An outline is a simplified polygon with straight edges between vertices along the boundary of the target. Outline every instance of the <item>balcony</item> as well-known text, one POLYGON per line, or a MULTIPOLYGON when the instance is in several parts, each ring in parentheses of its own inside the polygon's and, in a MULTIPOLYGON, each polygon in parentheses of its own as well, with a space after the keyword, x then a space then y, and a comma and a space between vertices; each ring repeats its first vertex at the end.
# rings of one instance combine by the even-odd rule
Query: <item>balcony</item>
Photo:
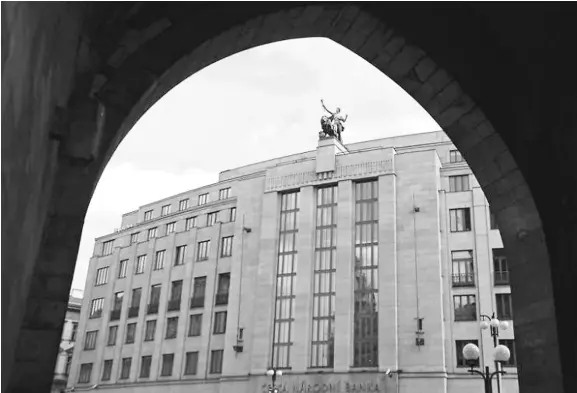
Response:
POLYGON ((453 274, 452 277, 452 286, 455 287, 468 287, 475 286, 474 277, 475 279, 474 273, 463 273, 459 274, 453 274))
POLYGON ((190 307, 191 309, 195 308, 199 308, 204 307, 204 303, 205 299, 204 296, 202 297, 192 297, 190 301, 190 307))
POLYGON ((128 311, 128 318, 133 318, 138 317, 139 311, 139 306, 131 306, 128 311))
POLYGON ((228 300, 229 294, 227 293, 218 293, 216 294, 215 305, 226 305, 228 304, 228 300))
POLYGON ((110 321, 115 321, 120 319, 121 311, 121 309, 116 309, 118 310, 112 310, 110 314, 110 321))
POLYGON ((157 314, 159 309, 159 304, 157 303, 150 303, 152 304, 148 304, 147 311, 147 313, 148 315, 153 314, 157 314))
POLYGON ((495 285, 508 285, 510 284, 509 277, 509 271, 495 271, 494 274, 495 285))
POLYGON ((176 311, 180 310, 180 306, 181 300, 180 298, 178 299, 173 299, 168 301, 168 311, 176 311))

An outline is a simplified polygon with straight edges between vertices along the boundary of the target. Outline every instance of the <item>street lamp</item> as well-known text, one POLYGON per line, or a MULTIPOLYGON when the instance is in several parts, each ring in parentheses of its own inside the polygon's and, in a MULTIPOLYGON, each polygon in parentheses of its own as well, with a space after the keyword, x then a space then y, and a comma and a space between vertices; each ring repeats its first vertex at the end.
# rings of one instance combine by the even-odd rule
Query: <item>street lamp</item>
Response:
POLYGON ((282 375, 282 370, 275 369, 273 368, 274 369, 269 369, 266 373, 266 375, 272 378, 272 385, 269 385, 269 392, 272 393, 278 393, 278 388, 276 388, 275 384, 277 377, 281 377, 282 375))
MULTIPOLYGON (((462 352, 465 359, 469 363, 470 367, 469 372, 472 374, 477 374, 481 376, 484 381, 485 393, 492 393, 492 379, 495 375, 506 374, 506 372, 498 369, 491 373, 488 365, 485 368, 485 372, 474 369, 476 361, 478 361, 480 352, 478 347, 474 343, 469 343, 463 348, 462 352)), ((510 356, 510 351, 505 345, 497 345, 494 349, 493 356, 496 363, 505 362, 509 360, 510 356)))
MULTIPOLYGON (((481 314, 481 319, 480 326, 482 330, 490 329, 490 333, 493 339, 493 344, 495 349, 499 344, 498 339, 499 333, 499 329, 503 330, 507 330, 509 326, 508 322, 504 321, 499 321, 496 317, 494 311, 491 316, 481 314)), ((499 374, 497 380, 497 389, 498 393, 501 393, 501 379, 499 374)), ((496 370, 500 370, 500 364, 496 360, 495 364, 496 370)))

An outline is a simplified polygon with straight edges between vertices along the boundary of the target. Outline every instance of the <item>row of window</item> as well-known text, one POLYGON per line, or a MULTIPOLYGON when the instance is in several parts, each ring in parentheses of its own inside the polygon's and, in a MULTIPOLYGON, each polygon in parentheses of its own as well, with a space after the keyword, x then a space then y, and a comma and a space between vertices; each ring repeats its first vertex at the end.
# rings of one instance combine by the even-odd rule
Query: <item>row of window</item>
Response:
MULTIPOLYGON (((192 376, 197 374, 199 355, 199 351, 193 351, 185 353, 185 363, 183 373, 186 376, 192 376)), ((223 350, 212 350, 211 352, 209 373, 214 374, 222 374, 223 350)), ((169 354, 163 354, 160 369, 160 376, 165 377, 172 376, 174 367, 174 353, 169 354)), ((141 356, 140 363, 140 371, 137 378, 149 378, 151 373, 152 355, 141 356)), ((132 366, 132 357, 121 358, 121 365, 119 375, 119 380, 126 380, 130 378, 132 366)), ((90 383, 92 376, 93 363, 85 363, 81 364, 78 383, 90 383)), ((113 359, 108 359, 103 362, 101 381, 110 381, 112 378, 113 359)))
MULTIPOLYGON (((470 208, 458 208, 449 210, 450 224, 450 232, 464 232, 472 230, 471 215, 470 208)), ((496 230, 498 229, 496 220, 494 215, 491 212, 490 217, 490 230, 496 230)))
MULTIPOLYGON (((465 294, 463 295, 453 295, 453 301, 454 305, 455 321, 477 321, 477 314, 476 295, 465 294)), ((511 294, 496 294, 496 310, 497 318, 501 320, 513 320, 513 311, 511 294)))
MULTIPOLYGON (((478 340, 456 340, 455 344, 456 351, 456 355, 457 367, 469 367, 471 364, 478 367, 479 365, 479 360, 471 361, 467 361, 464 357, 462 351, 466 344, 472 343, 478 346, 478 340)), ((510 357, 508 361, 504 363, 505 366, 509 366, 513 367, 516 366, 516 357, 515 340, 509 340, 499 339, 499 344, 504 345, 510 350, 510 357)))
MULTIPOLYGON (((475 274, 473 256, 473 250, 460 250, 451 252, 452 262, 452 287, 464 287, 475 286, 475 274)), ((509 272, 507 259, 503 248, 499 248, 497 249, 492 249, 493 255, 493 263, 494 267, 493 271, 494 275, 494 285, 509 285, 509 272)))

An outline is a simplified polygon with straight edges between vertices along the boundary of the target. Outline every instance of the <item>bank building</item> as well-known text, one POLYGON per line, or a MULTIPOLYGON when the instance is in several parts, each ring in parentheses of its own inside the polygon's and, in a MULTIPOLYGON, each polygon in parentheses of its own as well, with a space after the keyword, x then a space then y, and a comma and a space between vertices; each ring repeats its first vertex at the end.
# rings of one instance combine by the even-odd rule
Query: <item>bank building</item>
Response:
POLYGON ((518 393, 513 319, 507 262, 500 235, 484 194, 468 166, 446 135, 440 131, 345 144, 331 136, 319 135, 317 149, 221 172, 217 183, 152 202, 122 216, 121 229, 97 239, 88 272, 78 332, 68 383, 68 391, 100 390, 112 393, 200 392, 213 393, 264 393, 271 390, 273 376, 276 392, 312 392, 455 393, 484 391, 483 379, 469 371, 461 349, 469 342, 479 346, 478 369, 495 368, 492 356, 494 341, 486 319, 499 319, 498 341, 510 349, 510 359, 501 366, 506 373, 494 382, 493 392, 518 393))

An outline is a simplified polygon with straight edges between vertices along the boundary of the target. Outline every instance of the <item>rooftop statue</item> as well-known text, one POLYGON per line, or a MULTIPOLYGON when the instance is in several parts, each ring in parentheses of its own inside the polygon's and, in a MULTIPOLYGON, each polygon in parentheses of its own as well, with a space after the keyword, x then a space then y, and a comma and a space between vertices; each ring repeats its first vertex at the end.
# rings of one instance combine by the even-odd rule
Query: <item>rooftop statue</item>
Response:
POLYGON ((341 110, 337 107, 335 112, 331 112, 324 104, 323 98, 321 99, 321 103, 324 110, 330 114, 330 116, 322 116, 321 120, 322 132, 325 136, 334 137, 342 143, 342 134, 344 131, 344 122, 348 119, 348 114, 344 117, 340 116, 341 110))

